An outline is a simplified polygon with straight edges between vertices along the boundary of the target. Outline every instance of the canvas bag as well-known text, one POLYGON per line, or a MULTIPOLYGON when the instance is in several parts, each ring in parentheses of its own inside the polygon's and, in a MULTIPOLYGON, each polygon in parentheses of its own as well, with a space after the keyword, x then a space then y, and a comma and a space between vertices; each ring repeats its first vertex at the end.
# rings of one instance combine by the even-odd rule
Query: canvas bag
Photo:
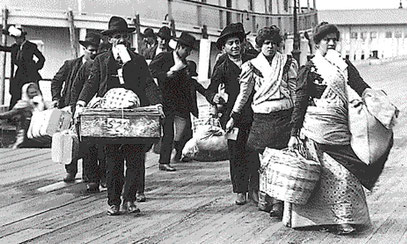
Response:
POLYGON ((393 136, 392 128, 398 115, 398 110, 389 100, 383 91, 368 89, 363 93, 362 98, 352 89, 349 87, 347 88, 349 101, 348 105, 349 111, 349 129, 351 133, 351 146, 355 153, 364 163, 369 164, 373 163, 383 155, 387 151, 393 136))

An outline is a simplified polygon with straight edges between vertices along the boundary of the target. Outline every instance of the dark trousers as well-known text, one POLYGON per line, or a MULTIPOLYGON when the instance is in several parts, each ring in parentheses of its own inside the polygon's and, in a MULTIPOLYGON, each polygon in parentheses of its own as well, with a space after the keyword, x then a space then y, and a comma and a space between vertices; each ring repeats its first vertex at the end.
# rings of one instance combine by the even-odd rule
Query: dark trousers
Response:
POLYGON ((67 173, 74 174, 74 175, 77 174, 78 170, 78 161, 79 160, 75 159, 69 164, 66 164, 65 167, 67 173))
POLYGON ((102 147, 99 146, 95 144, 90 144, 88 145, 84 145, 85 149, 84 148, 83 161, 83 169, 85 173, 85 175, 88 179, 89 182, 98 183, 100 182, 100 180, 106 177, 106 161, 104 152, 102 147))
POLYGON ((173 150, 174 130, 174 121, 175 111, 165 111, 165 117, 163 120, 162 118, 163 135, 161 139, 161 143, 160 154, 159 163, 162 164, 168 164, 170 163, 172 148, 173 150))
POLYGON ((234 193, 243 193, 248 192, 249 189, 254 190, 259 190, 259 175, 258 170, 260 166, 259 158, 257 153, 248 149, 246 145, 248 138, 250 129, 246 128, 239 128, 239 132, 236 140, 228 140, 228 146, 230 166, 230 171, 232 184, 234 193))
POLYGON ((142 186, 144 189, 144 174, 145 170, 144 166, 145 162, 145 145, 140 145, 126 144, 122 145, 116 144, 109 144, 105 146, 106 160, 106 172, 107 180, 108 202, 109 205, 121 205, 121 195, 123 190, 123 201, 134 201, 137 189, 142 186), (126 160, 126 174, 124 177, 124 160, 126 160))

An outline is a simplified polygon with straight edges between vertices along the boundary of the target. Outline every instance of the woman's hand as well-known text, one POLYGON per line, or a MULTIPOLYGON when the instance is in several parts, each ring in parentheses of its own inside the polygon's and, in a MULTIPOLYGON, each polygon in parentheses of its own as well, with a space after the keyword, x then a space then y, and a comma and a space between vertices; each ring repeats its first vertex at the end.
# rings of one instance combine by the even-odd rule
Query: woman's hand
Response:
POLYGON ((221 94, 217 93, 216 93, 213 98, 213 102, 217 104, 224 104, 225 102, 225 101, 222 96, 221 94))
POLYGON ((289 149, 293 149, 298 148, 299 144, 299 140, 298 137, 294 136, 291 136, 289 140, 288 145, 287 145, 289 149))
POLYGON ((225 132, 228 133, 232 130, 234 126, 234 122, 235 122, 233 118, 230 118, 226 125, 225 132))

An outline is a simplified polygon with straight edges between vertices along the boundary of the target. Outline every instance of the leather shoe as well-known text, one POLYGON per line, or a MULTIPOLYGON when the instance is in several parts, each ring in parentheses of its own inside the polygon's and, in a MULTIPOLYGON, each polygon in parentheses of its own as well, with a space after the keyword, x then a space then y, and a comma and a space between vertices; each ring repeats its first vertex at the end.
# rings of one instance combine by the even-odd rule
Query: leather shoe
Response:
POLYGON ((339 224, 337 227, 337 234, 340 235, 347 235, 352 234, 356 232, 356 229, 352 226, 349 224, 339 224))
POLYGON ((272 210, 270 212, 270 217, 273 218, 280 220, 283 218, 283 204, 281 203, 277 203, 273 204, 272 210))
POLYGON ((246 193, 237 193, 235 203, 238 205, 244 205, 246 202, 246 193))
POLYGON ((145 192, 137 192, 136 195, 136 201, 139 202, 144 202, 146 201, 146 197, 144 193, 145 192))
POLYGON ((140 210, 133 201, 125 201, 122 206, 123 212, 130 213, 140 213, 140 210))
POLYGON ((106 179, 104 176, 102 179, 101 177, 100 184, 102 188, 107 188, 107 184, 106 179))
POLYGON ((173 167, 172 167, 168 164, 159 164, 159 170, 172 172, 175 171, 177 170, 173 167))
POLYGON ((75 178, 76 174, 71 173, 67 173, 65 177, 63 179, 64 182, 69 183, 75 182, 75 178))
POLYGON ((100 191, 99 188, 99 184, 94 182, 91 182, 87 184, 87 192, 92 193, 96 193, 100 191))
POLYGON ((120 207, 117 205, 113 205, 109 206, 109 207, 107 211, 107 214, 111 216, 115 216, 120 215, 120 207))

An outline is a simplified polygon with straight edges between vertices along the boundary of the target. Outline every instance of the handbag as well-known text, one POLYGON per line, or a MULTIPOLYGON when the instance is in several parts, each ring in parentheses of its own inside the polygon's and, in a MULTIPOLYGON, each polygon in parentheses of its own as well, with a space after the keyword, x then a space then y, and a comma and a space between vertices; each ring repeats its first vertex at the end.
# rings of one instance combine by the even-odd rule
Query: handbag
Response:
POLYGON ((348 93, 349 101, 348 105, 349 111, 349 129, 351 133, 351 146, 355 153, 361 161, 368 165, 373 163, 388 151, 389 146, 392 142, 393 133, 392 128, 398 115, 398 110, 389 100, 383 91, 368 89, 363 93, 361 98, 353 89, 348 88, 348 93))

